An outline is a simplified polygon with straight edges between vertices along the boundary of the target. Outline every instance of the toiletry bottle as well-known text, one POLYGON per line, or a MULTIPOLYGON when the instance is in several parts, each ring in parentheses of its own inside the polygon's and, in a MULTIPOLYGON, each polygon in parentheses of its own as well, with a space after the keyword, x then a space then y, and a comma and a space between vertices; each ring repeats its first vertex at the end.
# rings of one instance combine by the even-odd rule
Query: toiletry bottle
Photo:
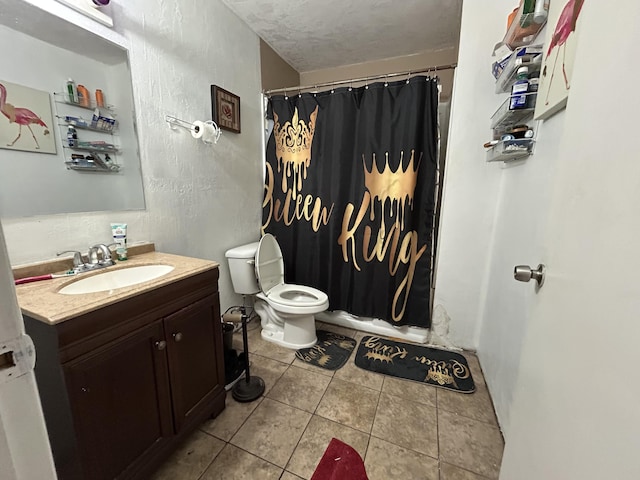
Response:
POLYGON ((528 67, 524 66, 517 69, 517 79, 512 87, 509 108, 511 110, 522 109, 527 108, 527 93, 529 90, 528 67))
POLYGON ((69 147, 76 147, 77 145, 77 133, 75 128, 71 125, 68 126, 67 135, 67 142, 69 147))
POLYGON ((535 72, 531 74, 529 79, 529 83, 527 99, 527 108, 535 108, 535 107, 539 85, 539 72, 535 72))
POLYGON ((88 91, 84 85, 78 85, 77 88, 78 103, 83 106, 88 107, 90 104, 89 92, 88 91))
POLYGON ((541 24, 545 22, 547 18, 549 7, 549 0, 536 0, 534 14, 534 22, 537 24, 541 24))
POLYGON ((75 82, 71 78, 70 77, 67 81, 66 85, 68 101, 71 103, 77 103, 75 82))
POLYGON ((101 89, 97 89, 95 92, 96 104, 99 107, 104 107, 104 98, 103 93, 101 89))

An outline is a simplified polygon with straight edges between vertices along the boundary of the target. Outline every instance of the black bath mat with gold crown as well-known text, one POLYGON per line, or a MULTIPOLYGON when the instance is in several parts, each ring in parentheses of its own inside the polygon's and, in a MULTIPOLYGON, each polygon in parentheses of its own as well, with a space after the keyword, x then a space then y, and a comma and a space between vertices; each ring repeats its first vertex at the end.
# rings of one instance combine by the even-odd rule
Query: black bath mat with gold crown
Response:
POLYGON ((296 350, 296 357, 305 362, 313 365, 330 370, 335 370, 341 368, 347 361, 356 344, 356 340, 330 331, 318 330, 316 333, 318 341, 313 347, 296 350))
POLYGON ((475 385, 466 359, 458 353, 399 342, 383 337, 367 336, 362 339, 355 357, 355 364, 362 369, 428 384, 464 393, 471 393, 475 391, 475 385))

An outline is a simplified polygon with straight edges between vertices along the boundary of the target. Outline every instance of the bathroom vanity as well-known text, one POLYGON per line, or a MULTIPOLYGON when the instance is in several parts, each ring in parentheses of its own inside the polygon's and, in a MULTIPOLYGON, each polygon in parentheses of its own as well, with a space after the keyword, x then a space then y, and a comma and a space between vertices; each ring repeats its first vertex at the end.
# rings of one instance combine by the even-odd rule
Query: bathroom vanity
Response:
POLYGON ((207 418, 219 414, 225 406, 223 351, 218 290, 218 264, 214 262, 153 252, 148 252, 103 270, 121 269, 143 265, 169 265, 174 267, 172 271, 158 278, 131 286, 107 291, 65 296, 58 291, 77 279, 63 278, 17 286, 17 292, 27 331, 36 346, 36 376, 59 479, 80 479, 147 478, 176 447, 179 442, 207 418))

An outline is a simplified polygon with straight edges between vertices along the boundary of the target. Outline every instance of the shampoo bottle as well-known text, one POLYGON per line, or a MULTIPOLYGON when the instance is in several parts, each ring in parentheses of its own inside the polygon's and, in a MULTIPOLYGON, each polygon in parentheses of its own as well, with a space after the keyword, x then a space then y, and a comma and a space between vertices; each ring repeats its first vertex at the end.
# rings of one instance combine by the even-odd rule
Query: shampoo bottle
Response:
POLYGON ((78 103, 83 106, 88 107, 90 106, 90 102, 89 93, 85 86, 81 85, 77 85, 77 91, 78 103))

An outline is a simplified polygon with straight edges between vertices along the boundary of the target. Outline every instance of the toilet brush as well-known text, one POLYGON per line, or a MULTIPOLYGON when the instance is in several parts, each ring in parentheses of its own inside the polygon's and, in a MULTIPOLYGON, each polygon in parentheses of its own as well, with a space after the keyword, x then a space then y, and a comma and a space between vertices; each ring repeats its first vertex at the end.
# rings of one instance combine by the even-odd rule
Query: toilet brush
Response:
POLYGON ((251 376, 250 371, 250 367, 247 330, 247 318, 245 306, 240 308, 241 312, 241 319, 243 339, 243 346, 246 364, 245 375, 245 379, 237 382, 232 389, 232 395, 235 400, 239 402, 250 402, 255 400, 261 396, 265 390, 265 384, 263 379, 257 376, 251 376))

